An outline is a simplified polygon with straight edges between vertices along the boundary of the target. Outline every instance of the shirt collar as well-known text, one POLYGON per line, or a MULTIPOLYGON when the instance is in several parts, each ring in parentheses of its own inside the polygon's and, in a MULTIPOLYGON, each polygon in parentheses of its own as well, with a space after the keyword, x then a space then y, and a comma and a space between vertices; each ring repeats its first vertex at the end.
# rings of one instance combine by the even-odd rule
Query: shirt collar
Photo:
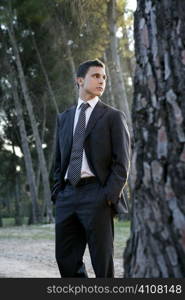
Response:
POLYGON ((88 102, 81 100, 83 99, 79 98, 78 101, 77 109, 79 109, 80 105, 83 103, 88 103, 91 107, 93 109, 99 100, 98 96, 94 97, 93 99, 86 101, 88 102))

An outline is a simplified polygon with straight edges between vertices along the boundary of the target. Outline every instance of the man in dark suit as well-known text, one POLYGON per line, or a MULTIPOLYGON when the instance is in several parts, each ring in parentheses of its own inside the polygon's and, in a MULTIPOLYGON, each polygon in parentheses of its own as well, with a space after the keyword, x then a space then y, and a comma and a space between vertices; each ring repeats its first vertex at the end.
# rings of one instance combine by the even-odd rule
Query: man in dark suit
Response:
POLYGON ((106 83, 106 76, 105 65, 97 59, 84 62, 79 67, 77 74, 77 82, 79 89, 79 95, 78 104, 58 115, 57 120, 57 138, 55 160, 54 177, 55 183, 52 190, 52 200, 56 205, 56 258, 61 276, 64 277, 88 277, 83 261, 83 257, 86 246, 88 244, 92 264, 96 277, 114 277, 113 254, 113 240, 114 234, 113 221, 113 217, 118 210, 127 211, 127 205, 123 198, 121 203, 122 192, 128 177, 130 153, 130 139, 124 113, 104 103, 98 98, 103 94, 106 83))

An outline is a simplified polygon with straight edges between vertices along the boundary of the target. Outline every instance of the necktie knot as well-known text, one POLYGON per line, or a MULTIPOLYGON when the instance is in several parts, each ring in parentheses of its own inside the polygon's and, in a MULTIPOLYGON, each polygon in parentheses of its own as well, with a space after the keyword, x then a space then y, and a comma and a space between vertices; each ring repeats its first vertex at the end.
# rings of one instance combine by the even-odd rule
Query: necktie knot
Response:
POLYGON ((89 106, 89 104, 87 103, 83 103, 80 105, 81 111, 85 111, 89 106))

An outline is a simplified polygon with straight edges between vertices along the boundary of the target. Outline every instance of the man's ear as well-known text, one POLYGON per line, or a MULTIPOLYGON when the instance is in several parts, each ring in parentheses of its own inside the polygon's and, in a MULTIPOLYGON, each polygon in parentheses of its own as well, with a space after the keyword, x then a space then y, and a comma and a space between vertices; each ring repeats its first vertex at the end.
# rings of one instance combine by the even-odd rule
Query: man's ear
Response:
POLYGON ((76 79, 76 83, 79 87, 83 85, 84 82, 84 78, 81 77, 77 77, 76 79))

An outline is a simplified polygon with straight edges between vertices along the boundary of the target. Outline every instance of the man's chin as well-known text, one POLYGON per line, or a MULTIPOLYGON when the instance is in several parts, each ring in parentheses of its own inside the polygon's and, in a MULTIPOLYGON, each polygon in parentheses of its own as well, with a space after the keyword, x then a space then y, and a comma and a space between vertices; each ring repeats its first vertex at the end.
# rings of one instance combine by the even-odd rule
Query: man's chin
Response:
POLYGON ((97 96, 100 97, 103 93, 105 91, 96 91, 92 93, 91 94, 91 95, 93 98, 97 96))
POLYGON ((96 94, 96 96, 101 96, 103 93, 103 91, 97 91, 96 94))

